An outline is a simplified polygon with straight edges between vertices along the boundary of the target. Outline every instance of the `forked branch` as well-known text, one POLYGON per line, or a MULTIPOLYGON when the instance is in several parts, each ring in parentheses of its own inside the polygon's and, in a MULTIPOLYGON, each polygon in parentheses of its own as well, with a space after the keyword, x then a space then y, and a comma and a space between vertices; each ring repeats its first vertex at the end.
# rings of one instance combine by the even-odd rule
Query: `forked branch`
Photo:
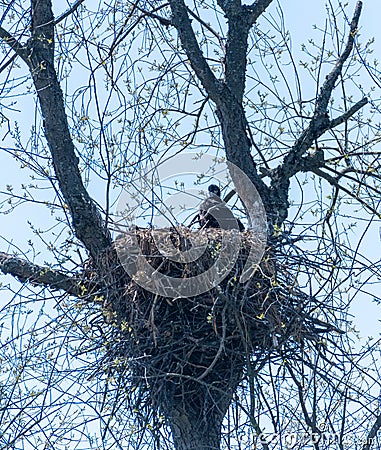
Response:
POLYGON ((248 37, 251 28, 255 22, 259 17, 272 2, 274 0, 258 0, 252 5, 242 5, 241 2, 228 2, 218 1, 219 5, 224 11, 228 20, 228 27, 226 51, 225 62, 225 81, 230 91, 239 103, 242 103, 245 87, 247 60, 248 37))
POLYGON ((342 70, 344 63, 348 58, 352 50, 362 7, 362 3, 360 0, 357 4, 351 25, 347 43, 344 51, 337 61, 333 69, 327 76, 316 102, 314 114, 308 126, 297 140, 292 148, 285 158, 282 164, 277 170, 278 178, 289 178, 296 174, 295 168, 299 160, 307 150, 311 147, 315 140, 322 136, 328 130, 342 123, 356 112, 367 103, 367 98, 363 99, 343 115, 338 118, 331 121, 328 115, 327 108, 330 99, 336 82, 342 70))
MULTIPOLYGON (((234 2, 236 7, 229 10, 228 20, 230 33, 228 39, 226 54, 226 65, 227 69, 225 79, 217 79, 206 60, 194 33, 184 0, 170 0, 173 22, 178 31, 181 42, 196 75, 202 84, 209 97, 216 104, 216 113, 219 119, 225 146, 227 160, 245 172, 257 189, 266 207, 268 206, 267 195, 268 188, 259 176, 255 163, 250 151, 251 143, 247 134, 248 126, 242 102, 246 65, 247 38, 250 27, 249 15, 253 12, 249 11, 238 2, 234 2), (241 58, 239 65, 237 60, 241 58), (237 59, 234 55, 238 55, 237 59)), ((258 13, 265 4, 271 4, 270 0, 264 2, 256 2, 262 6, 257 11, 258 13)), ((233 176, 233 182, 237 185, 236 181, 233 176)))
MULTIPOLYGON (((342 115, 332 120, 329 117, 327 109, 329 101, 336 83, 342 71, 344 64, 352 52, 362 7, 362 3, 360 0, 356 6, 354 14, 351 22, 349 36, 344 50, 337 60, 332 70, 327 76, 325 81, 316 100, 314 113, 307 127, 301 134, 285 157, 281 165, 276 168, 273 172, 271 186, 273 197, 274 208, 280 212, 277 222, 280 224, 287 218, 289 179, 301 170, 308 171, 307 160, 311 163, 310 169, 316 173, 317 165, 317 160, 309 157, 303 157, 306 153, 319 138, 327 131, 341 124, 346 121, 368 103, 368 98, 363 98, 342 115)), ((324 155, 318 160, 321 168, 324 164, 324 155)))

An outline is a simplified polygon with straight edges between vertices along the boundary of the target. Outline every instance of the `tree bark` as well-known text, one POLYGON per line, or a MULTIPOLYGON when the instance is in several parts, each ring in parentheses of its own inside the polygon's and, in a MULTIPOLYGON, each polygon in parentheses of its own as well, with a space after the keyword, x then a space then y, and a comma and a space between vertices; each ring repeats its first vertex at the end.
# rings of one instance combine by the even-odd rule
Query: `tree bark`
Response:
MULTIPOLYGON (((233 366, 231 360, 223 362, 223 358, 204 380, 188 380, 181 378, 178 383, 168 381, 165 386, 165 395, 161 395, 159 401, 171 429, 174 443, 176 450, 220 450, 222 423, 241 378, 243 363, 238 357, 232 356, 236 360, 233 366), (226 379, 218 379, 220 363, 225 367, 232 366, 232 371, 226 379)), ((227 373, 222 369, 221 367, 221 373, 227 373)))
POLYGON ((172 433, 174 443, 176 450, 219 450, 220 448, 222 419, 220 414, 217 418, 213 413, 209 413, 207 418, 197 417, 194 412, 190 412, 180 405, 172 408, 166 417, 170 419, 170 426, 172 433))

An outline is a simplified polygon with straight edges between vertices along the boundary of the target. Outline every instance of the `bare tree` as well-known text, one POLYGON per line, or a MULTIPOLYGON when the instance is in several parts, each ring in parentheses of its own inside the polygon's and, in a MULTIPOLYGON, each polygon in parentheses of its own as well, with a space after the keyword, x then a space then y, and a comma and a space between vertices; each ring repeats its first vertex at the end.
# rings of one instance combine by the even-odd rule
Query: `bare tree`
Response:
MULTIPOLYGON (((379 220, 379 103, 374 93, 379 86, 377 65, 368 63, 372 42, 361 44, 359 26, 363 4, 348 5, 328 0, 326 22, 302 48, 305 60, 297 61, 285 22, 288 6, 272 0, 240 1, 150 1, 91 3, 79 0, 56 12, 50 0, 31 0, 30 5, 14 0, 1 4, 0 33, 2 45, 0 108, 3 151, 20 166, 20 186, 6 183, 1 187, 3 220, 31 207, 42 216, 28 223, 32 238, 3 237, 0 270, 11 277, 3 287, 6 303, 2 308, 0 402, 1 448, 174 448, 178 449, 281 448, 286 443, 294 448, 346 448, 372 448, 380 427, 378 341, 370 339, 361 348, 355 342, 350 306, 358 295, 379 296, 373 288, 380 278, 380 265, 360 248, 379 220), (204 151, 216 160, 226 160, 232 182, 226 202, 239 196, 236 210, 251 228, 238 240, 231 230, 191 231, 168 206, 164 214, 173 228, 154 232, 146 224, 169 202, 165 189, 182 192, 181 177, 168 187, 155 171, 163 161, 192 153, 201 157, 204 151), (253 249, 261 253, 252 205, 260 209, 254 190, 259 194, 267 217, 264 256, 252 275, 241 282, 253 249), (120 211, 121 192, 126 189, 138 199, 142 223, 115 240, 122 213, 133 217, 134 210, 120 211), (214 263, 220 266, 206 278, 210 288, 184 294, 181 287, 210 270, 214 263), (171 243, 174 255, 206 245, 206 252, 195 260, 173 259, 159 247, 171 243), (144 190, 140 179, 152 182, 144 190), (175 294, 168 277, 177 282, 175 294), (164 282, 158 288, 157 273, 164 282)), ((199 190, 214 175, 199 173, 199 190)))

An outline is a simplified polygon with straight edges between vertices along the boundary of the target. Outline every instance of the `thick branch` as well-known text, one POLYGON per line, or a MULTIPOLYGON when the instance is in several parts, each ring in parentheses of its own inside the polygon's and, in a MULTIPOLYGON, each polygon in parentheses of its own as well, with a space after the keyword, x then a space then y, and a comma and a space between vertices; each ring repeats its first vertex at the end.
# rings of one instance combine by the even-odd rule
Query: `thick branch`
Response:
POLYGON ((83 295, 83 288, 80 287, 79 279, 72 277, 70 277, 58 271, 53 270, 49 268, 36 265, 24 259, 6 253, 0 252, 0 270, 5 274, 9 274, 17 278, 23 282, 27 281, 34 285, 48 287, 54 290, 63 290, 69 294, 78 297, 83 295))
POLYGON ((328 130, 332 129, 346 121, 368 103, 368 98, 363 98, 342 115, 330 121, 328 119, 321 123, 320 129, 316 130, 312 126, 314 119, 312 119, 309 127, 303 132, 285 158, 283 164, 272 173, 272 182, 271 189, 272 201, 275 206, 271 208, 279 214, 276 220, 280 225, 287 216, 288 204, 288 197, 289 181, 291 177, 301 171, 305 172, 312 171, 316 173, 315 170, 321 168, 325 163, 323 151, 319 149, 313 156, 303 156, 306 151, 310 148, 314 141, 322 135, 328 130))
POLYGON ((355 37, 357 33, 360 16, 362 8, 362 1, 358 1, 356 5, 354 15, 351 22, 349 36, 344 51, 338 59, 332 71, 328 74, 320 92, 315 109, 315 116, 323 116, 326 112, 329 101, 336 82, 341 73, 344 63, 348 58, 353 48, 355 37))
POLYGON ((230 2, 229 0, 217 0, 217 3, 224 12, 226 14, 228 14, 229 10, 230 2))
MULTIPOLYGON (((93 257, 97 257, 101 253, 112 243, 111 237, 102 220, 100 213, 83 185, 78 166, 79 161, 75 154, 74 145, 71 138, 65 110, 63 96, 54 67, 54 19, 51 0, 32 0, 32 14, 31 37, 26 46, 22 46, 19 42, 0 26, 0 36, 29 66, 39 99, 45 126, 45 133, 51 153, 55 172, 60 188, 69 208, 77 238, 82 241, 93 257)), ((73 10, 81 4, 80 0, 73 6, 73 10)))
MULTIPOLYGON (((314 140, 321 136, 326 131, 335 128, 349 119, 364 106, 368 103, 368 98, 364 98, 355 104, 347 111, 340 116, 328 122, 319 130, 318 135, 314 138, 312 129, 308 128, 306 132, 298 140, 294 147, 289 151, 291 153, 301 147, 305 148, 305 152, 309 149, 314 140)), ((323 152, 321 150, 312 156, 299 157, 294 160, 292 165, 290 165, 287 174, 283 173, 283 174, 290 178, 300 171, 306 172, 323 166, 325 161, 323 152)))
POLYGON ((27 61, 30 68, 39 99, 45 126, 45 133, 51 153, 55 172, 62 193, 68 205, 77 238, 82 241, 94 258, 111 245, 111 238, 102 220, 100 213, 83 185, 78 166, 79 161, 75 153, 75 149, 71 138, 65 110, 63 95, 57 77, 54 66, 54 19, 51 7, 51 0, 32 0, 32 37, 28 43, 28 54, 27 61))
MULTIPOLYGON (((307 128, 298 139, 293 147, 285 158, 281 167, 282 176, 290 177, 296 174, 292 169, 300 158, 311 146, 315 140, 321 136, 327 130, 333 128, 334 124, 330 120, 327 111, 327 106, 333 90, 336 81, 342 70, 344 62, 347 60, 353 47, 354 37, 356 33, 362 6, 362 2, 358 2, 356 8, 354 16, 352 20, 348 41, 345 49, 343 53, 339 58, 332 71, 327 77, 325 82, 322 87, 316 102, 315 112, 307 128)), ((353 114, 365 104, 364 99, 357 105, 361 105, 353 111, 352 107, 348 112, 353 114)))
POLYGON ((258 18, 272 2, 274 0, 258 0, 252 5, 241 5, 241 2, 228 2, 219 0, 218 3, 225 13, 228 20, 228 28, 225 63, 225 80, 228 87, 238 102, 242 103, 245 87, 245 80, 247 61, 248 37, 251 27, 258 18))
POLYGON ((238 10, 242 12, 247 15, 252 25, 272 2, 274 0, 256 0, 253 4, 249 5, 242 5, 241 1, 221 0, 217 0, 217 3, 226 15, 228 17, 237 14, 238 10))
POLYGON ((31 33, 33 38, 48 41, 44 47, 48 51, 54 56, 54 46, 49 45, 54 39, 54 16, 53 16, 51 0, 31 0, 31 33))
POLYGON ((212 100, 216 103, 220 102, 222 92, 222 85, 212 72, 203 55, 193 31, 184 0, 169 0, 173 18, 172 22, 178 31, 181 42, 188 57, 191 65, 194 71, 212 100))
POLYGON ((245 87, 247 60, 248 38, 251 25, 248 14, 244 11, 243 7, 239 7, 235 14, 228 14, 228 30, 225 63, 225 81, 230 91, 238 102, 242 103, 245 87))
MULTIPOLYGON (((244 110, 242 104, 239 104, 227 88, 226 94, 223 98, 220 106, 217 106, 216 112, 220 122, 224 141, 227 160, 240 169, 247 175, 256 188, 262 200, 268 215, 271 211, 271 207, 269 203, 269 190, 267 186, 263 181, 258 173, 257 168, 250 151, 250 141, 247 135, 248 128, 244 110)), ((240 178, 236 179, 231 169, 230 171, 233 182, 239 193, 239 186, 241 185, 240 178)))
MULTIPOLYGON (((12 62, 13 62, 18 55, 26 62, 27 52, 26 48, 6 30, 0 26, 0 38, 6 43, 14 50, 15 54, 11 57, 9 61, 4 64, 0 69, 0 73, 12 62)), ((77 2, 57 19, 53 22, 55 26, 78 9, 78 8, 85 0, 77 0, 77 2)))

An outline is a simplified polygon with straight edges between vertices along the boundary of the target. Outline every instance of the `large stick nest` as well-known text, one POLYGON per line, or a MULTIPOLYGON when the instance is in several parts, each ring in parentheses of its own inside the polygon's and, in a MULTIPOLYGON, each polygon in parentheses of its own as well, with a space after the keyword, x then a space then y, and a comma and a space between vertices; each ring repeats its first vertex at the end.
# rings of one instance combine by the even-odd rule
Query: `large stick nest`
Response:
POLYGON ((288 269, 276 264, 276 255, 271 249, 267 249, 261 261, 248 281, 241 283, 240 276, 251 249, 261 246, 260 238, 250 231, 243 233, 238 255, 228 275, 216 286, 201 294, 185 298, 166 297, 150 291, 141 286, 144 275, 137 270, 135 276, 128 275, 118 259, 128 258, 137 242, 143 255, 156 272, 180 279, 188 279, 206 271, 211 267, 234 232, 217 229, 210 229, 196 232, 185 228, 176 228, 169 230, 156 230, 136 229, 116 239, 113 249, 92 269, 106 286, 105 293, 104 315, 111 331, 108 337, 108 357, 111 365, 127 368, 137 386, 155 388, 159 392, 164 380, 175 382, 176 377, 211 384, 223 381, 222 386, 236 383, 237 375, 241 373, 246 359, 254 355, 258 358, 280 353, 284 356, 300 350, 300 346, 306 339, 318 343, 320 333, 331 330, 330 326, 307 313, 306 305, 311 302, 310 298, 287 283, 284 274, 288 269), (192 262, 175 261, 160 252, 157 238, 161 232, 161 242, 169 239, 175 248, 181 251, 190 247, 190 238, 206 239, 206 249, 199 258, 192 262))

